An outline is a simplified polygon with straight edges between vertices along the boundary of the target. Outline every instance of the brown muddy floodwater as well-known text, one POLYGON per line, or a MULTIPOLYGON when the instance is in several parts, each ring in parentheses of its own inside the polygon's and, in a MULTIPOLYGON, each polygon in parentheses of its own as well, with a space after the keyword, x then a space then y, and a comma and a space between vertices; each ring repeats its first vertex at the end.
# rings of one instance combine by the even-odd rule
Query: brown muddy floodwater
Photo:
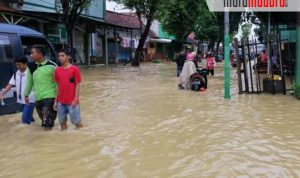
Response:
MULTIPOLYGON (((219 65, 215 77, 209 77, 209 90, 204 93, 178 90, 174 63, 164 64, 143 64, 141 68, 122 67, 114 68, 96 68, 82 69, 83 77, 83 83, 81 93, 81 105, 83 122, 87 126, 81 130, 76 130, 72 125, 67 132, 61 132, 57 122, 54 131, 44 132, 39 126, 40 120, 36 118, 37 122, 30 126, 20 125, 20 114, 0 116, 0 178, 7 178, 205 178, 210 177, 215 178, 254 177, 285 178, 300 177, 300 101, 291 96, 273 95, 237 95, 236 82, 232 82, 232 100, 223 100, 223 69, 219 65)), ((232 71, 232 79, 236 80, 235 73, 232 71)))

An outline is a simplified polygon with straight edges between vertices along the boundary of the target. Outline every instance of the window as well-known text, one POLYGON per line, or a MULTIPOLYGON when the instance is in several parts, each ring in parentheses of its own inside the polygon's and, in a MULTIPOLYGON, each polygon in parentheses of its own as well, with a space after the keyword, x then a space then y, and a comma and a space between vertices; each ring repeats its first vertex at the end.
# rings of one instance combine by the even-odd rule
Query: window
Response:
POLYGON ((46 39, 39 37, 34 37, 22 36, 21 39, 22 44, 24 53, 25 55, 29 60, 30 63, 32 60, 30 56, 30 52, 33 45, 40 45, 44 47, 46 51, 46 59, 52 60, 52 61, 56 62, 56 56, 50 45, 46 39))
POLYGON ((13 56, 13 54, 12 45, 8 35, 0 34, 0 62, 8 62, 12 60, 13 56))

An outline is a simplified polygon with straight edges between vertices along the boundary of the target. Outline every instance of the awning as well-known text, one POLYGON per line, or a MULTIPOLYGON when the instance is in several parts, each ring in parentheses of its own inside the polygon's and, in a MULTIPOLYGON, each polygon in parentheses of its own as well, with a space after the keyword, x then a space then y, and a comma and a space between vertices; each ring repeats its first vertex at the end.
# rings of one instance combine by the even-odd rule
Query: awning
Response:
POLYGON ((160 39, 150 38, 150 42, 164 43, 167 44, 171 43, 173 41, 170 39, 160 39))

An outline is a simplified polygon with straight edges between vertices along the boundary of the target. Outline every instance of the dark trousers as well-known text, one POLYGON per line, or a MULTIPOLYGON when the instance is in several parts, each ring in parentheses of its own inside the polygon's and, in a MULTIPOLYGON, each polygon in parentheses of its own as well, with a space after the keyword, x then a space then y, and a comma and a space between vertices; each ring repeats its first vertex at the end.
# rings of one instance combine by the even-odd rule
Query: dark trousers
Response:
POLYGON ((179 77, 182 71, 183 67, 184 66, 177 66, 177 77, 179 77))
POLYGON ((57 116, 57 112, 53 109, 53 107, 55 100, 56 99, 53 98, 49 99, 45 99, 36 102, 36 109, 39 116, 42 121, 42 122, 41 126, 46 128, 50 128, 54 127, 54 123, 57 116))
POLYGON ((210 73, 213 77, 214 75, 214 69, 210 69, 209 71, 208 69, 208 75, 210 73))

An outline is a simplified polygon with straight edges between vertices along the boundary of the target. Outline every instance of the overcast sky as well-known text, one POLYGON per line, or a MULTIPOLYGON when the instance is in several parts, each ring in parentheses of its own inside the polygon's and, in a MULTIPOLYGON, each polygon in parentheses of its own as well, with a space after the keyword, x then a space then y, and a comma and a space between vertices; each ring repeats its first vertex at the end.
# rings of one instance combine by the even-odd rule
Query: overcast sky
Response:
POLYGON ((130 10, 126 9, 125 8, 125 7, 121 5, 111 1, 107 0, 106 1, 106 9, 110 11, 121 12, 130 12, 130 10))

